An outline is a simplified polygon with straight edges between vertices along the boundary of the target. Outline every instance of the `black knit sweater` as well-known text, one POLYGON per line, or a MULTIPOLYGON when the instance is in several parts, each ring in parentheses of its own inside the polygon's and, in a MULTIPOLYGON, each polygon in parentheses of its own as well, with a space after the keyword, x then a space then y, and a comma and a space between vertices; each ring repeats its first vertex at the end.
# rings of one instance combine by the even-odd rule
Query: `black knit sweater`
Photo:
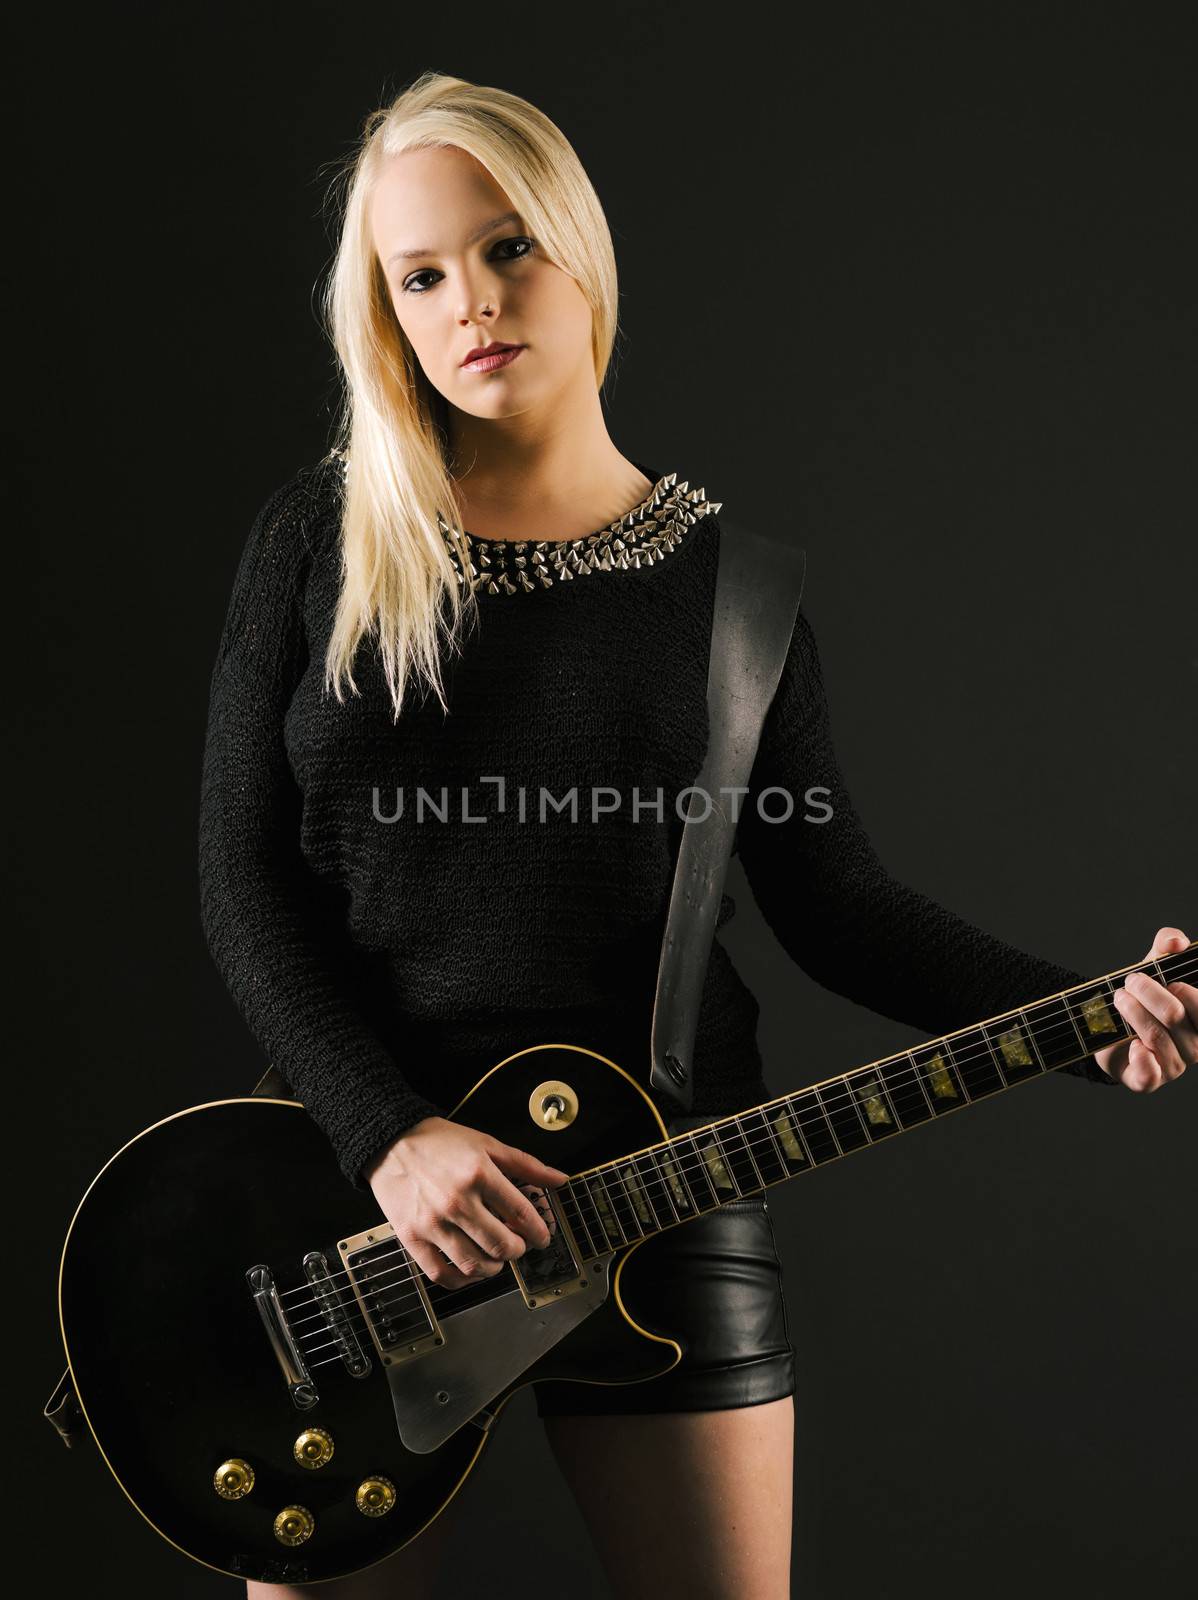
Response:
MULTIPOLYGON (((448 1113, 482 1072, 512 1050, 547 1040, 582 1044, 616 1060, 647 1086, 650 1027, 659 953, 682 825, 677 798, 695 779, 706 749, 706 676, 720 529, 709 508, 657 560, 479 596, 480 622, 443 667, 449 719, 429 691, 414 694, 397 724, 373 643, 365 640, 354 665, 360 695, 325 696, 321 677, 338 591, 342 464, 332 457, 300 471, 262 506, 243 551, 213 672, 201 791, 199 871, 202 926, 212 956, 257 1042, 329 1138, 346 1176, 361 1187, 363 1165, 423 1116, 448 1113)), ((886 1016, 938 1035, 1082 981, 1083 975, 1010 947, 888 874, 863 830, 836 765, 813 631, 801 612, 740 815, 736 845, 755 898, 784 949, 819 983, 886 1016), (788 822, 763 821, 755 799, 776 784, 795 799, 788 822)), ((756 1037, 758 1006, 716 935, 695 1040, 694 1113, 714 1117, 768 1099, 756 1037)), ((1114 1082, 1090 1059, 1071 1070, 1105 1085, 1114 1082)), ((718 927, 735 909, 726 895, 718 927)))

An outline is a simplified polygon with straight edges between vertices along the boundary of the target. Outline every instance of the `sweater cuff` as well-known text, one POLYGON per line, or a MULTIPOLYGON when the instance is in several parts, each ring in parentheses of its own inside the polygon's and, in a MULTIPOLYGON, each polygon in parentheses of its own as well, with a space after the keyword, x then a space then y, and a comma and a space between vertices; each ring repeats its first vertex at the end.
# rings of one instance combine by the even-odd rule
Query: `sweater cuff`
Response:
POLYGON ((400 1089, 395 1093, 382 1099, 375 1097, 357 1099, 350 1094, 344 1098, 333 1143, 343 1172, 355 1189, 364 1192, 371 1192, 363 1170, 401 1135, 426 1118, 445 1116, 442 1108, 409 1090, 400 1089))

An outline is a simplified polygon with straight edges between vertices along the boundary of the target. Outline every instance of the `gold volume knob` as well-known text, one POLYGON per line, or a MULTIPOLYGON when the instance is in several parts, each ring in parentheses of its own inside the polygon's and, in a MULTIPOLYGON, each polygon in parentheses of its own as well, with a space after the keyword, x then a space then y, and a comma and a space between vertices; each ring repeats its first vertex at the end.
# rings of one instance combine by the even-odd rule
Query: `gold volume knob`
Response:
POLYGON ((324 1466, 331 1460, 334 1452, 334 1445, 332 1437, 325 1429, 318 1427, 310 1427, 302 1432, 295 1441, 293 1452, 296 1461, 305 1468, 316 1469, 324 1466))
POLYGON ((380 1517, 387 1513, 395 1506, 396 1494, 393 1483, 382 1475, 365 1479, 359 1486, 356 1493, 356 1508, 364 1515, 371 1517, 380 1517))
POLYGON ((237 1500, 248 1494, 254 1486, 255 1477, 252 1467, 245 1461, 239 1458, 231 1458, 221 1463, 214 1475, 213 1484, 217 1494, 227 1500, 237 1500))
POLYGON ((294 1505, 283 1508, 274 1519, 273 1528, 274 1535, 278 1541, 288 1546, 297 1546, 305 1542, 314 1531, 315 1521, 313 1514, 305 1507, 294 1505))

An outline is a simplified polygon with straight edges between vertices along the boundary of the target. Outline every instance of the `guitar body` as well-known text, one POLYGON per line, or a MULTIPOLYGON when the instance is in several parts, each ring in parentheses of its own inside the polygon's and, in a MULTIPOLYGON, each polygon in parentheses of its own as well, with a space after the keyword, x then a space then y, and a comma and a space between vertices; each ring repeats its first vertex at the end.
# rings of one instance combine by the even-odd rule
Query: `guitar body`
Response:
MULTIPOLYGON (((479 1457, 495 1414, 515 1390, 540 1378, 619 1383, 648 1379, 676 1365, 681 1348, 659 1332, 639 1328, 622 1309, 618 1280, 636 1245, 612 1253, 605 1297, 578 1324, 436 1448, 416 1453, 401 1443, 391 1385, 379 1352, 361 1337, 371 1370, 353 1377, 331 1342, 312 1334, 320 1324, 302 1265, 308 1252, 323 1251, 336 1272, 338 1242, 381 1223, 376 1201, 345 1182, 324 1136, 298 1102, 250 1097, 197 1106, 152 1126, 115 1154, 88 1189, 68 1230, 60 1272, 60 1317, 74 1391, 106 1462, 132 1503, 162 1536, 189 1556, 223 1573, 270 1582, 323 1581, 379 1562, 413 1538, 445 1507, 479 1457), (256 1264, 269 1265, 283 1304, 304 1313, 294 1319, 308 1335, 316 1402, 298 1410, 247 1279, 256 1264), (240 1498, 221 1497, 213 1475, 229 1461, 249 1463, 254 1485, 240 1498), (320 1429, 332 1439, 332 1455, 318 1468, 301 1464, 293 1452, 301 1433, 320 1429), (289 1547, 275 1531, 276 1518, 286 1507, 303 1507, 315 1524, 301 1543, 289 1547), (357 1505, 360 1485, 381 1478, 394 1488, 394 1504, 383 1514, 367 1514, 357 1505)), ((660 1140, 665 1131, 649 1098, 620 1067, 578 1046, 541 1045, 519 1052, 487 1072, 455 1110, 454 1118, 574 1173, 660 1140), (574 1097, 568 1122, 539 1122, 529 1106, 545 1083, 566 1083, 574 1097)), ((462 1297, 505 1293, 509 1316, 526 1308, 511 1266, 462 1297)), ((441 1321, 444 1356, 454 1348, 453 1294, 423 1282, 441 1321)), ((401 1369, 419 1382, 422 1357, 401 1369)), ((568 1306, 564 1300, 541 1313, 542 1322, 568 1306)))

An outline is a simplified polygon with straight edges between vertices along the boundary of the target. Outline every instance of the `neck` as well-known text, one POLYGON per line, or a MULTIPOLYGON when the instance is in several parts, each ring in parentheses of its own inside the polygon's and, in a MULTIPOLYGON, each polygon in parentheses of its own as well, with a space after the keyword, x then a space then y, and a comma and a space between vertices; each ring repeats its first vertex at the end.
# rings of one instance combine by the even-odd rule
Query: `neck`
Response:
POLYGON ((1092 1055, 1095 1050, 1132 1036, 1113 1004, 1113 994, 1130 972, 1144 972, 1162 982, 1193 981, 1198 968, 1198 941, 1178 953, 1142 962, 756 1107, 578 1174, 555 1191, 565 1218, 586 1254, 632 1243, 845 1156, 1092 1055))

